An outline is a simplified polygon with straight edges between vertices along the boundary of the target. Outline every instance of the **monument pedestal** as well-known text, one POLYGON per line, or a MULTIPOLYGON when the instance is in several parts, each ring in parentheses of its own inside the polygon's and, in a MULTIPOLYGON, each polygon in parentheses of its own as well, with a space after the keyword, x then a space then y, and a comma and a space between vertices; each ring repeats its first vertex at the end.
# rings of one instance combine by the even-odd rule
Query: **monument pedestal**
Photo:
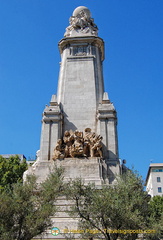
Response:
POLYGON ((64 181, 67 181, 71 179, 79 178, 83 179, 83 180, 85 184, 92 183, 93 183, 98 186, 99 185, 100 186, 105 183, 106 177, 106 165, 104 161, 99 158, 67 158, 62 161, 62 160, 55 160, 57 167, 63 167, 65 171, 64 174, 64 181))
MULTIPOLYGON (((102 184, 107 183, 107 166, 104 160, 94 157, 95 158, 88 157, 90 158, 86 158, 66 158, 62 160, 58 159, 54 161, 36 161, 28 170, 28 174, 32 174, 36 175, 38 183, 43 182, 46 178, 55 167, 63 167, 64 171, 64 182, 69 182, 67 181, 73 180, 77 178, 81 178, 85 184, 91 183, 95 184, 97 188, 101 188, 102 184)), ((55 204, 58 208, 57 213, 52 217, 53 227, 59 229, 60 233, 58 236, 53 236, 50 228, 41 236, 37 236, 33 239, 41 240, 39 239, 67 239, 67 237, 75 239, 81 238, 80 233, 78 229, 78 217, 72 219, 68 214, 68 212, 74 203, 73 201, 67 200, 65 196, 60 196, 55 204)))
MULTIPOLYGON (((64 170, 64 181, 67 182, 76 178, 82 178, 85 184, 92 183, 93 183, 97 186, 100 186, 105 183, 109 183, 107 181, 107 166, 104 160, 103 160, 99 158, 93 158, 89 157, 91 158, 66 158, 62 160, 56 159, 58 160, 52 161, 37 161, 25 172, 29 175, 30 174, 34 174, 37 178, 37 182, 39 183, 45 181, 45 180, 50 173, 51 172, 52 172, 55 167, 62 167, 64 170)), ((26 173, 24 176, 24 181, 26 178, 26 173)))

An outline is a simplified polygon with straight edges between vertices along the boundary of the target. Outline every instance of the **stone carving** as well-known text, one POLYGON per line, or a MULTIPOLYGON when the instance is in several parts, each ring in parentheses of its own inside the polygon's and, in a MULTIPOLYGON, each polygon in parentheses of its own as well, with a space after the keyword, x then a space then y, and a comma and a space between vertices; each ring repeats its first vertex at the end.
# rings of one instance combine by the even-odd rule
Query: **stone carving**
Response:
POLYGON ((84 153, 86 156, 93 155, 91 154, 92 136, 96 133, 92 133, 90 128, 86 128, 85 130, 84 137, 84 153))
POLYGON ((83 157, 84 155, 83 140, 83 133, 78 131, 77 129, 74 133, 74 142, 72 146, 72 152, 71 156, 74 157, 83 157))
POLYGON ((95 23, 93 18, 91 18, 91 14, 88 8, 84 7, 79 7, 75 9, 73 13, 73 17, 72 15, 69 20, 70 25, 66 28, 66 32, 64 36, 67 37, 71 36, 74 30, 77 33, 81 33, 85 34, 90 33, 92 35, 98 36, 97 35, 98 29, 95 23))
POLYGON ((62 140, 60 139, 58 139, 55 149, 54 148, 53 160, 59 159, 63 159, 64 157, 64 149, 62 145, 62 140))
POLYGON ((68 131, 65 131, 63 139, 63 142, 60 138, 57 142, 55 149, 54 148, 53 160, 66 158, 85 157, 98 157, 102 158, 102 137, 93 132, 92 133, 90 128, 86 128, 84 132, 84 133, 77 130, 73 132, 72 130, 68 131))
POLYGON ((64 141, 65 149, 65 155, 64 155, 67 159, 67 157, 71 157, 72 155, 72 145, 74 141, 74 137, 73 132, 69 131, 65 131, 63 141, 64 141))
POLYGON ((73 55, 78 56, 86 56, 87 54, 87 47, 81 47, 83 46, 79 47, 78 47, 74 49, 74 53, 76 53, 73 55))
POLYGON ((102 142, 102 137, 100 135, 98 136, 95 135, 93 138, 93 142, 92 140, 93 143, 91 147, 91 156, 94 157, 100 156, 102 159, 102 145, 101 140, 102 142))

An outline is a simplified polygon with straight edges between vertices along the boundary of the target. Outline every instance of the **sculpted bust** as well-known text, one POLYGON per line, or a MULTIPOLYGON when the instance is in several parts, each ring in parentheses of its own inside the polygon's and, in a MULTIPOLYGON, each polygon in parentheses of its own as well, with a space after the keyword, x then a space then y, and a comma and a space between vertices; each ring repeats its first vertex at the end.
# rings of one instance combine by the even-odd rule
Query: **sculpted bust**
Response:
POLYGON ((97 36, 98 32, 98 29, 94 22, 94 20, 95 19, 91 18, 91 14, 88 8, 83 6, 79 6, 74 10, 73 14, 70 18, 69 21, 70 25, 66 28, 66 32, 64 36, 67 37, 69 37, 81 35, 81 36, 86 35, 90 35, 97 36))

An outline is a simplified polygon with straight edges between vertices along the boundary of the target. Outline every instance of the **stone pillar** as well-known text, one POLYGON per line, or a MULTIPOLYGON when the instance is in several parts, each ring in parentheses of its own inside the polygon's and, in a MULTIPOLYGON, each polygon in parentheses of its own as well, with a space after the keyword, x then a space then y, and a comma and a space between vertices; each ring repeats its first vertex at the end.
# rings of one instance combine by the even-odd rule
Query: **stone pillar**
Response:
POLYGON ((103 142, 104 146, 103 148, 104 154, 104 158, 111 160, 118 160, 119 162, 118 151, 117 131, 117 118, 116 111, 113 105, 108 98, 107 93, 104 93, 104 97, 102 102, 103 103, 99 104, 97 115, 98 127, 98 131, 101 136, 103 136, 103 142))
POLYGON ((46 106, 46 107, 43 113, 42 124, 41 142, 40 147, 40 161, 47 161, 52 159, 53 152, 56 144, 57 140, 62 137, 62 116, 61 112, 60 107, 56 101, 56 97, 54 94, 50 103, 50 106, 46 106))
POLYGON ((101 104, 99 104, 98 110, 97 112, 98 132, 102 137, 103 135, 103 156, 105 160, 105 162, 107 166, 107 176, 109 184, 111 184, 114 182, 115 178, 116 175, 120 174, 120 166, 118 150, 117 128, 117 116, 116 111, 113 104, 110 101, 107 93, 104 93, 103 99, 101 104))
POLYGON ((59 105, 61 102, 61 105, 64 117, 64 131, 69 129, 75 130, 77 129, 81 131, 88 127, 91 127, 92 131, 96 131, 96 113, 99 102, 102 102, 103 92, 103 87, 102 62, 104 58, 104 44, 102 39, 98 37, 94 36, 81 36, 79 37, 71 37, 62 39, 59 43, 59 47, 62 59, 61 64, 59 77, 57 99, 59 105))

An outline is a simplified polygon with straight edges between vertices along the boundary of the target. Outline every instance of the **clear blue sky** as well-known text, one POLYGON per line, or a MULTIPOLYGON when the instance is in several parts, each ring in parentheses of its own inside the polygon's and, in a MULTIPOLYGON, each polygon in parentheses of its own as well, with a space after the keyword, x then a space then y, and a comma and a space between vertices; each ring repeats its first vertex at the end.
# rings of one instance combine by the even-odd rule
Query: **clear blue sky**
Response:
POLYGON ((33 158, 40 145, 41 121, 42 115, 45 105, 49 103, 52 94, 56 94, 58 77, 60 57, 58 49, 58 41, 63 38, 65 30, 69 23, 68 21, 74 9, 78 6, 87 6, 91 11, 94 19, 99 29, 99 36, 105 40, 105 47, 104 76, 105 89, 109 94, 110 99, 115 105, 118 115, 119 154, 121 159, 126 159, 128 167, 134 166, 140 173, 145 178, 150 161, 155 162, 163 162, 163 0, 64 0, 60 1, 54 0, 0 0, 0 104, 0 154, 23 154, 28 158, 33 158))

